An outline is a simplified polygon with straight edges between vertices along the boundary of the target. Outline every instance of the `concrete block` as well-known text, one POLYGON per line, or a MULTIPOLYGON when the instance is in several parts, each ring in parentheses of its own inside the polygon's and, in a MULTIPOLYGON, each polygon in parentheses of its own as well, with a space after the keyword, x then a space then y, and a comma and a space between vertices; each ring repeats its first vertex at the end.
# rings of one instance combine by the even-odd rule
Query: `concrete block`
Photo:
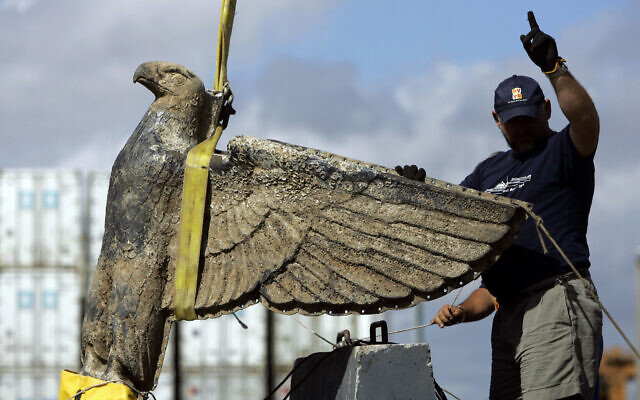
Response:
POLYGON ((340 348, 331 352, 315 353, 307 357, 297 359, 294 365, 295 370, 292 376, 291 400, 329 399, 334 400, 370 400, 375 399, 436 400, 429 347, 425 342, 420 344, 390 344, 361 346, 340 348))

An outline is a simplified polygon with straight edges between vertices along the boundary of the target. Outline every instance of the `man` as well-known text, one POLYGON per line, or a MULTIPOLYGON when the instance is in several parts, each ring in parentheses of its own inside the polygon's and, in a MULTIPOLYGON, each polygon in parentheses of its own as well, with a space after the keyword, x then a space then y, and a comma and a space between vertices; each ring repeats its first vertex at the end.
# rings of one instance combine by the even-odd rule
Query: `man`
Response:
MULTIPOLYGON (((534 222, 530 219, 523 227, 516 241, 493 266, 483 273, 481 286, 459 305, 444 305, 431 321, 441 327, 482 319, 497 309, 492 328, 492 368, 490 399, 592 399, 597 396, 597 372, 600 358, 602 316, 598 304, 556 250, 547 241, 548 255, 544 253, 534 222)), ((546 227, 584 277, 589 277, 589 252, 586 240, 587 223, 594 187, 594 171, 593 158, 598 142, 599 120, 597 112, 588 94, 568 71, 563 59, 559 57, 554 38, 540 31, 533 14, 529 12, 530 33, 521 36, 522 43, 531 60, 540 67, 552 84, 562 111, 569 121, 569 125, 559 132, 552 131, 547 123, 551 113, 550 101, 545 98, 538 84, 531 78, 514 75, 500 83, 495 92, 493 117, 497 126, 502 132, 511 150, 497 153, 480 163, 460 185, 534 203, 534 212, 542 217, 546 227)), ((406 166, 396 168, 400 174, 416 179, 424 179, 424 170, 406 166)))

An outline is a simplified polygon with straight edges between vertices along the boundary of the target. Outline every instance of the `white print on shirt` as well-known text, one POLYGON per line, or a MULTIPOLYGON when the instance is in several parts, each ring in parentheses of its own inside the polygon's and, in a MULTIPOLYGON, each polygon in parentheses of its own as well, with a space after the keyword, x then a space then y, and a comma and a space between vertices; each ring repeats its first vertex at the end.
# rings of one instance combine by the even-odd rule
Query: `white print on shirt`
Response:
POLYGON ((513 178, 509 180, 508 177, 506 182, 503 181, 499 183, 495 187, 488 189, 486 189, 485 192, 496 194, 502 194, 513 191, 517 189, 522 188, 527 182, 531 181, 531 175, 521 177, 513 178))

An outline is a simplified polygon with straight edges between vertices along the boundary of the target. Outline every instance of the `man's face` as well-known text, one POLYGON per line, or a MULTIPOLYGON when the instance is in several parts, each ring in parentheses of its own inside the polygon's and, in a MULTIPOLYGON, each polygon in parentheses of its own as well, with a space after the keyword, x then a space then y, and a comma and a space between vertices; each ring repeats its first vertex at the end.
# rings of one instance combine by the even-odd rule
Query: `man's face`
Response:
POLYGON ((540 109, 536 118, 525 116, 517 116, 510 119, 506 122, 502 123, 495 112, 493 114, 497 125, 502 132, 507 142, 512 149, 515 155, 525 154, 533 150, 538 144, 543 139, 549 134, 548 120, 551 112, 550 101, 548 100, 540 104, 540 109))

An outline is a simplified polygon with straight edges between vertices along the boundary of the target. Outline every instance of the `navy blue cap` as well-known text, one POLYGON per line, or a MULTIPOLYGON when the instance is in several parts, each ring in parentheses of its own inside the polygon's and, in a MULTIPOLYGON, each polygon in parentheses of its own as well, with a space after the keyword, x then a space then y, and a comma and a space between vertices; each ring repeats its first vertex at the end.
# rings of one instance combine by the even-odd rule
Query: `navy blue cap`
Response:
POLYGON ((544 95, 538 83, 531 77, 514 75, 501 82, 495 90, 494 103, 494 109, 503 123, 516 116, 527 116, 535 118, 538 116, 539 106, 544 100, 544 95))

